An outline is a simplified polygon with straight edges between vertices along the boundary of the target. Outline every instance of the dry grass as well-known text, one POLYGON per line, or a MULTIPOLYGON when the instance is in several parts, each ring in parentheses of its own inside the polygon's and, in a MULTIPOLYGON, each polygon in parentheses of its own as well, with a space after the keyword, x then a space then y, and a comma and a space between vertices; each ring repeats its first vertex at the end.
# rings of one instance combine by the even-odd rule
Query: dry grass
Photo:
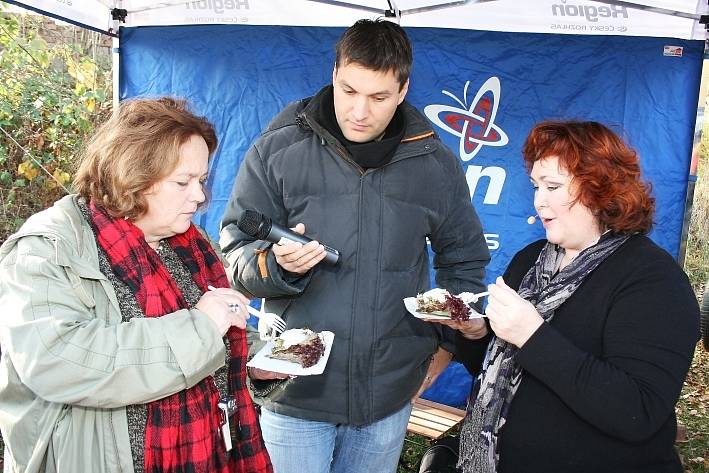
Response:
MULTIPOLYGON (((676 410, 680 424, 687 428, 687 437, 677 444, 687 473, 709 473, 709 355, 700 342, 696 348, 694 359, 687 378, 676 410)), ((693 209, 688 236, 685 269, 700 301, 709 278, 709 125, 705 120, 697 182, 695 188, 693 209)))
POLYGON ((695 352, 695 356, 676 409, 679 423, 686 428, 686 436, 677 442, 677 446, 683 461, 686 473, 709 473, 709 389, 709 355, 699 343, 695 352))

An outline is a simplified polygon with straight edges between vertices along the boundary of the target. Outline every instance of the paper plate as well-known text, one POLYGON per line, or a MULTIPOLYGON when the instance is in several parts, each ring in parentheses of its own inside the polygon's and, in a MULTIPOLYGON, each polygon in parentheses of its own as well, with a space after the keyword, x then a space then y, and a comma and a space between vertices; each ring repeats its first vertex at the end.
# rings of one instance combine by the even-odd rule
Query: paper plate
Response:
POLYGON ((299 363, 275 359, 268 357, 275 345, 275 341, 270 341, 260 350, 256 354, 247 364, 247 366, 269 371, 297 376, 318 375, 323 373, 329 357, 334 339, 334 333, 329 331, 319 332, 322 337, 325 348, 325 352, 318 362, 314 365, 304 369, 299 363))
MULTIPOLYGON (((437 315, 433 313, 425 313, 416 311, 417 307, 416 297, 408 297, 403 299, 406 309, 415 317, 421 319, 451 320, 450 316, 441 315, 437 315)), ((458 295, 463 301, 469 304, 477 301, 479 297, 477 294, 467 292, 463 292, 458 295)), ((438 288, 434 288, 422 294, 425 296, 442 296, 448 291, 438 288)), ((482 318, 485 315, 478 313, 475 309, 471 307, 470 319, 482 318)))

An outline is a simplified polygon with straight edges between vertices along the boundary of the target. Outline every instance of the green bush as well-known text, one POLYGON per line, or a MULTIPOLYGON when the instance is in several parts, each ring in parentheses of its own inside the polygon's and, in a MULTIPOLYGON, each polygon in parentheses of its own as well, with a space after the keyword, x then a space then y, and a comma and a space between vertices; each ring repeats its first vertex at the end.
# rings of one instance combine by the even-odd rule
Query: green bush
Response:
POLYGON ((68 44, 54 38, 42 38, 41 17, 4 13, 0 4, 0 242, 5 240, 30 215, 48 206, 69 190, 78 155, 84 141, 92 132, 96 124, 105 120, 111 111, 111 64, 108 56, 101 61, 89 56, 89 48, 96 45, 68 44))

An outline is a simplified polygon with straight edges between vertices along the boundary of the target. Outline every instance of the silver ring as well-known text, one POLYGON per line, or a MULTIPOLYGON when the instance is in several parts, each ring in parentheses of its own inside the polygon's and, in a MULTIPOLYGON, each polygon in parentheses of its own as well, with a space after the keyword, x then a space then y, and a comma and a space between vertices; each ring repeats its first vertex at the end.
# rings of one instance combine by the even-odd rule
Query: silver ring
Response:
POLYGON ((228 304, 229 308, 229 311, 233 313, 235 313, 239 311, 239 307, 238 304, 234 303, 230 303, 228 304))

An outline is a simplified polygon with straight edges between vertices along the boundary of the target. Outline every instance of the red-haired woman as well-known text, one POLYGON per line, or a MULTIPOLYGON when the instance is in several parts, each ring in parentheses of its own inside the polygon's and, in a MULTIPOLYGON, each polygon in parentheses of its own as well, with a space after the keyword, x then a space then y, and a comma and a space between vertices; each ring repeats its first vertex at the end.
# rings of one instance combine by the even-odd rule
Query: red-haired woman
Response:
MULTIPOLYGON (((531 244, 515 255, 504 275, 491 285, 486 313, 495 336, 490 344, 461 433, 460 465, 464 472, 550 473, 555 472, 591 473, 682 472, 681 464, 673 447, 676 428, 674 408, 692 358, 698 334, 698 306, 686 276, 672 258, 645 236, 651 227, 654 204, 647 185, 641 181, 637 154, 608 128, 596 122, 544 122, 534 127, 524 145, 523 154, 535 192, 534 205, 546 231, 546 239, 531 244)), ((459 338, 462 350, 475 342, 459 338)))

